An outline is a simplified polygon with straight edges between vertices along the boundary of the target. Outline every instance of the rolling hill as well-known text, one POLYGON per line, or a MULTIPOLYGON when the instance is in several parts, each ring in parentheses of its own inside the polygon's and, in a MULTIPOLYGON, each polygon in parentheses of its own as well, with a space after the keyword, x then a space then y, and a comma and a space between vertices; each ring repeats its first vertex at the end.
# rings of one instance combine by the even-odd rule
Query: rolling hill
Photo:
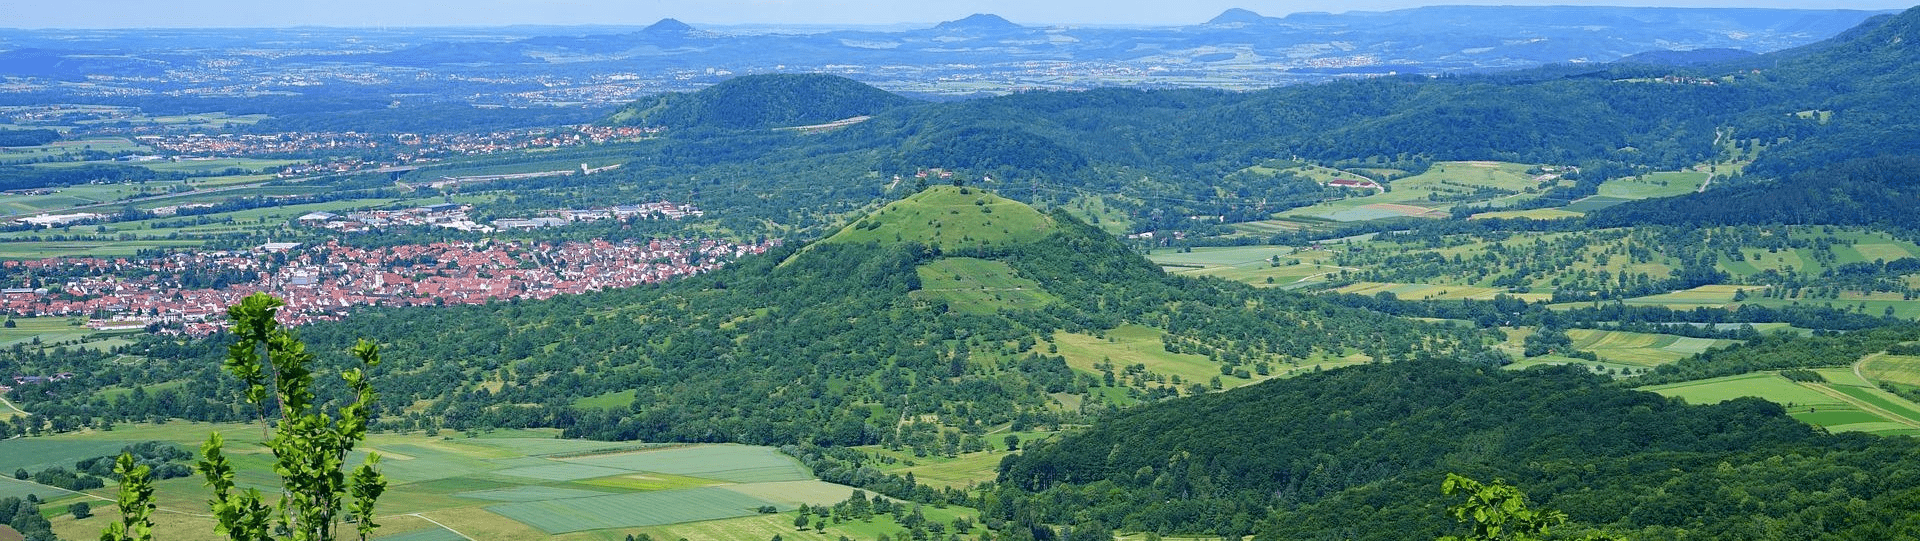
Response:
POLYGON ((842 77, 819 74, 763 75, 737 77, 694 93, 670 93, 636 102, 614 113, 605 121, 611 124, 687 128, 758 129, 819 124, 878 113, 910 104, 915 101, 842 77))
POLYGON ((1484 480, 1505 479, 1528 493, 1534 505, 1565 511, 1575 522, 1554 532, 1578 535, 1599 530, 1641 538, 1751 539, 1767 531, 1791 531, 1809 540, 1913 536, 1913 514, 1920 508, 1904 467, 1888 457, 1911 457, 1920 451, 1913 439, 1826 434, 1788 417, 1781 406, 1751 398, 1701 406, 1605 385, 1605 378, 1565 366, 1514 372, 1471 367, 1454 361, 1420 361, 1348 368, 1119 412, 1099 425, 1007 459, 1000 466, 1000 491, 989 514, 1018 525, 1025 521, 1172 534, 1242 536, 1271 539, 1429 540, 1462 528, 1444 510, 1459 499, 1442 495, 1439 482, 1450 472, 1484 480))

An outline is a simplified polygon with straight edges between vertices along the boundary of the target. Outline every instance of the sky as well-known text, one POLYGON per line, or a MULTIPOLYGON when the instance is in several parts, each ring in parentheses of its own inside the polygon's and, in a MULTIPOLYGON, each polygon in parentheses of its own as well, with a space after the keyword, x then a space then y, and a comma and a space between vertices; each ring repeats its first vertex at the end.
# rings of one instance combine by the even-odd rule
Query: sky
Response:
POLYGON ((859 25, 936 22, 961 18, 974 13, 994 13, 1021 24, 1182 25, 1202 23, 1229 8, 1244 8, 1272 17, 1297 12, 1379 11, 1438 4, 1533 5, 1622 5, 1688 7, 1742 7, 1888 10, 1911 8, 1917 0, 1267 0, 635 0, 0 0, 0 28, 266 27, 303 26, 487 26, 521 24, 579 24, 646 25, 667 17, 694 24, 788 24, 859 25))

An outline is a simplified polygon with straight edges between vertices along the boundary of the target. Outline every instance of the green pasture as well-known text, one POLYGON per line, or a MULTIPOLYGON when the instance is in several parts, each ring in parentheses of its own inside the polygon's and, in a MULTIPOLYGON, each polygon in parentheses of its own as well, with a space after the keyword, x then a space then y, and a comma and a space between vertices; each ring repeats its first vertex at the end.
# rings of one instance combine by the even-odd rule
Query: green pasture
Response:
POLYGON ((1115 366, 1116 377, 1120 377, 1126 366, 1142 363, 1148 372, 1170 377, 1167 384, 1172 385, 1171 377, 1179 377, 1182 382, 1181 387, 1193 383, 1204 383, 1215 377, 1220 377, 1224 388, 1243 386, 1272 376, 1254 376, 1254 380, 1220 375, 1219 363, 1209 360, 1203 355, 1167 352, 1162 341, 1163 331, 1138 325, 1127 324, 1106 332, 1105 338, 1075 333, 1056 332, 1053 338, 1061 356, 1065 357, 1069 366, 1094 375, 1102 374, 1093 365, 1107 361, 1115 366))
POLYGON ((1843 401, 1819 392, 1780 376, 1774 372, 1753 373, 1680 383, 1644 387, 1640 389, 1655 392, 1665 396, 1681 398, 1692 404, 1712 404, 1743 397, 1757 397, 1788 406, 1798 411, 1810 406, 1819 409, 1835 408, 1845 405, 1843 401))
POLYGON ((1709 176, 1708 172, 1685 171, 1653 172, 1643 176, 1609 179, 1598 187, 1597 196, 1632 200, 1682 195, 1695 192, 1709 176))
POLYGON ((1850 368, 1816 369, 1828 383, 1799 383, 1788 380, 1774 372, 1764 372, 1641 388, 1668 396, 1678 396, 1692 403, 1702 404, 1715 403, 1740 397, 1758 397, 1787 406, 1790 415, 1802 421, 1836 431, 1851 431, 1881 434, 1920 434, 1920 406, 1874 387, 1870 383, 1855 376, 1850 368))
POLYGON ((593 396, 580 398, 574 402, 574 407, 619 410, 629 408, 637 395, 637 391, 629 389, 624 391, 616 391, 593 396))
POLYGON ((911 294, 917 300, 946 302, 950 307, 964 312, 989 314, 1002 310, 1022 310, 1037 309, 1058 301, 1058 298, 1047 292, 1039 283, 1024 277, 1004 262, 971 258, 943 258, 920 266, 916 269, 921 281, 921 288, 911 294))

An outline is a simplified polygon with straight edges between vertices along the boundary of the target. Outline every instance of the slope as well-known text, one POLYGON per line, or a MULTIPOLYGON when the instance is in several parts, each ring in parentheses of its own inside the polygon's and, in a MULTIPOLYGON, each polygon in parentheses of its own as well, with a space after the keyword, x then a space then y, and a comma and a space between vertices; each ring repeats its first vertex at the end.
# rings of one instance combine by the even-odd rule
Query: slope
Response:
POLYGON ((604 121, 609 124, 655 126, 674 128, 704 127, 730 129, 757 129, 818 124, 876 113, 913 103, 912 100, 842 77, 822 74, 775 74, 736 77, 694 93, 669 93, 640 100, 616 112, 604 121))
MULTIPOLYGON (((1204 383, 1130 372, 1120 381, 1104 380, 1098 371, 1075 370, 1048 342, 1061 332, 1097 336, 1126 323, 1160 329, 1167 348, 1196 355, 1223 375, 1329 357, 1403 359, 1431 352, 1480 352, 1494 339, 1484 331, 1411 322, 1363 310, 1337 307, 1318 297, 1223 282, 1171 277, 1109 235, 1057 211, 1047 214, 980 192, 940 186, 904 200, 868 220, 881 225, 822 242, 746 257, 716 272, 666 284, 547 299, 462 307, 364 310, 342 321, 301 328, 314 351, 338 352, 358 336, 380 337, 388 361, 378 373, 391 403, 410 406, 384 421, 397 428, 557 427, 574 436, 624 440, 855 445, 880 443, 936 449, 944 432, 976 434, 995 426, 1081 424, 1107 408, 1142 400, 1210 391, 1204 383), (891 219, 919 211, 963 210, 981 216, 983 207, 1026 226, 977 229, 972 240, 927 246, 924 222, 891 219), (935 274, 939 291, 924 291, 923 273, 935 274)), ((151 381, 214 379, 216 348, 205 342, 148 344, 135 353, 155 360, 142 377, 151 381)), ((155 414, 209 420, 240 419, 229 405, 232 388, 192 386, 110 416, 155 414)), ((102 414, 83 396, 57 392, 26 399, 20 406, 50 415, 102 414)))
POLYGON ((1042 239, 1055 230, 1054 220, 1029 206, 984 191, 956 186, 933 186, 914 195, 888 205, 822 241, 823 243, 912 242, 949 250, 964 247, 1006 246, 1029 243, 1042 239))
POLYGON ((1287 539, 1411 540, 1436 538, 1452 529, 1438 485, 1447 472, 1512 481, 1542 506, 1567 511, 1578 524, 1569 533, 1596 526, 1637 533, 1634 538, 1672 538, 1682 527, 1690 539, 1752 539, 1761 531, 1794 531, 1813 539, 1911 535, 1910 515, 1920 507, 1893 456, 1914 456, 1920 445, 1910 439, 1824 434, 1787 416, 1780 406, 1750 398, 1697 407, 1647 393, 1606 386, 1605 379, 1576 369, 1552 368, 1513 372, 1472 367, 1449 361, 1416 361, 1342 369, 1121 412, 1090 430, 1030 449, 1000 465, 1000 505, 987 511, 1007 521, 1038 515, 1043 522, 1104 525, 1127 530, 1287 539))

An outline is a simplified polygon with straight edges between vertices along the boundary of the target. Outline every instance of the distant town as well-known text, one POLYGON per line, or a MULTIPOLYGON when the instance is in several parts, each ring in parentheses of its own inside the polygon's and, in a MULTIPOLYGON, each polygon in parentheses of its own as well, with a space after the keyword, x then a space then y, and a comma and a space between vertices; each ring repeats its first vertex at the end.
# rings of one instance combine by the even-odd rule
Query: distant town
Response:
POLYGON ((358 249, 335 241, 309 246, 296 243, 269 243, 252 250, 173 254, 159 259, 58 258, 0 262, 0 270, 15 275, 79 276, 62 282, 0 290, 0 313, 22 316, 86 316, 94 330, 136 330, 203 335, 220 330, 225 307, 254 292, 266 291, 289 301, 281 316, 283 323, 295 325, 342 318, 354 307, 476 304, 507 299, 537 299, 652 283, 716 269, 737 257, 762 253, 781 244, 778 239, 756 244, 671 238, 646 241, 533 243, 482 241, 358 249), (236 273, 253 278, 217 288, 186 288, 187 275, 207 276, 236 273))

